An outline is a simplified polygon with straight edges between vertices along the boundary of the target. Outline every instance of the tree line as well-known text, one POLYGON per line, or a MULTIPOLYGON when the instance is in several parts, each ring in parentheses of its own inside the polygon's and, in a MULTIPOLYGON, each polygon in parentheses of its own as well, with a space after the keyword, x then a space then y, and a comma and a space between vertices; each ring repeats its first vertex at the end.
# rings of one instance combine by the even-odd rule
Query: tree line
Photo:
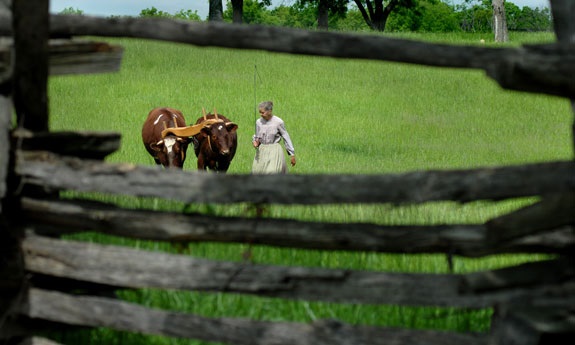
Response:
MULTIPOLYGON (((493 15, 492 0, 465 0, 455 5, 452 1, 432 0, 295 0, 291 4, 272 7, 271 0, 225 0, 225 7, 223 0, 208 0, 210 4, 208 18, 201 18, 196 11, 184 10, 174 13, 169 13, 159 10, 154 7, 144 9, 140 12, 139 17, 163 17, 197 21, 207 20, 251 24, 273 25, 307 29, 315 29, 351 31, 426 32, 493 32, 493 15)), ((533 8, 525 6, 521 8, 510 1, 503 1, 508 31, 552 31, 552 18, 549 7, 533 8)), ((68 8, 60 13, 75 14, 82 14, 81 10, 68 8)))

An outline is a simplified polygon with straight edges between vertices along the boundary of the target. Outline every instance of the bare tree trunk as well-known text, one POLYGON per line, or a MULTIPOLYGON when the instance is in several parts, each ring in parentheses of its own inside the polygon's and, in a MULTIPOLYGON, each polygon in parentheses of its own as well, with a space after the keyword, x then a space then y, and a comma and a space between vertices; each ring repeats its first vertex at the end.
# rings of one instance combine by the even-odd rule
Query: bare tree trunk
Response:
POLYGON ((209 3, 209 15, 208 20, 211 21, 223 21, 223 9, 222 0, 210 0, 209 3))
POLYGON ((383 32, 385 29, 386 23, 389 16, 400 4, 399 0, 390 0, 385 7, 383 1, 384 0, 354 0, 363 18, 370 28, 377 31, 383 32))
POLYGON ((508 34, 506 18, 505 9, 505 0, 492 0, 493 16, 493 23, 495 38, 495 42, 505 42, 509 41, 508 34))
POLYGON ((328 30, 328 21, 329 17, 328 13, 329 11, 329 7, 328 0, 319 0, 318 7, 318 27, 319 29, 328 30))
POLYGON ((243 23, 243 0, 231 0, 232 7, 233 11, 233 23, 239 24, 243 23))

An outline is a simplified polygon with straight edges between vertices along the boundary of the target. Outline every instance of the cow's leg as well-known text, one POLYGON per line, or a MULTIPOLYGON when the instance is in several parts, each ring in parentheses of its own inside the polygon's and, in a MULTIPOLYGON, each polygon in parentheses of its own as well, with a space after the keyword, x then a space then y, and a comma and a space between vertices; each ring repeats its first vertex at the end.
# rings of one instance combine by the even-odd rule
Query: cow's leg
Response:
POLYGON ((218 161, 214 159, 211 159, 207 165, 207 168, 212 171, 218 171, 218 161))
POLYGON ((200 143, 199 142, 195 136, 192 136, 191 140, 193 144, 194 148, 194 152, 196 152, 197 153, 200 147, 200 143))
POLYGON ((205 170, 205 166, 204 157, 201 153, 197 158, 197 169, 200 170, 205 170))
POLYGON ((225 159, 217 162, 217 171, 226 173, 227 171, 228 170, 230 165, 230 161, 225 159))

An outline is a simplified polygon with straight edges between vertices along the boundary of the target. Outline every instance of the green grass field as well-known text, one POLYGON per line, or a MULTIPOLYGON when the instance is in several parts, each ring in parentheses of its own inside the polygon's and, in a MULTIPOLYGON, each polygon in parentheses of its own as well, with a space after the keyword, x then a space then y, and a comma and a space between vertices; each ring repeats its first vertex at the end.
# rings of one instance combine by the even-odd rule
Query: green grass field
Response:
MULTIPOLYGON (((140 130, 147 113, 155 106, 168 106, 182 109, 189 124, 195 122, 203 109, 216 110, 238 123, 239 146, 229 174, 249 174, 254 153, 250 142, 254 127, 256 103, 265 100, 274 100, 274 113, 284 119, 295 145, 298 165, 290 170, 291 174, 392 173, 431 169, 452 169, 540 162, 574 158, 570 131, 573 117, 568 101, 559 98, 503 90, 481 71, 431 68, 405 64, 285 55, 265 52, 206 48, 143 40, 105 39, 126 47, 121 71, 113 74, 51 77, 49 89, 52 130, 82 130, 115 131, 122 133, 122 148, 107 161, 153 165, 141 142, 140 130)), ((249 317, 262 320, 289 320, 305 322, 325 318, 336 318, 349 323, 462 331, 488 331, 490 310, 474 311, 432 308, 410 308, 394 306, 365 306, 286 301, 233 295, 142 290, 121 292, 123 298, 152 307, 182 311, 215 317, 228 316, 249 317)), ((524 205, 532 200, 512 200, 498 203, 478 202, 462 205, 446 202, 415 206, 393 207, 388 205, 324 206, 272 206, 270 216, 309 220, 393 224, 477 223, 524 205)), ((379 270, 393 272, 448 272, 445 256, 440 255, 397 255, 373 253, 341 253, 257 247, 252 250, 256 263, 379 270)), ((91 344, 139 344, 146 340, 158 344, 197 344, 201 342, 158 338, 105 330, 66 335, 69 342, 82 343, 89 337, 91 344)), ((455 273, 470 272, 539 259, 538 255, 515 255, 474 259, 454 258, 455 273)), ((199 243, 186 248, 189 255, 218 259, 239 261, 246 245, 199 243)), ((97 195, 96 199, 126 206, 181 211, 184 205, 168 201, 97 195)), ((482 35, 430 35, 410 34, 397 37, 457 44, 479 44, 482 35)), ((175 251, 167 244, 131 241, 86 233, 75 238, 141 247, 150 250, 175 251)), ((246 215, 246 205, 222 207, 210 205, 192 205, 193 210, 224 215, 246 215)), ((511 34, 511 45, 552 41, 552 34, 511 34)), ((195 157, 190 150, 184 169, 195 170, 195 157)))

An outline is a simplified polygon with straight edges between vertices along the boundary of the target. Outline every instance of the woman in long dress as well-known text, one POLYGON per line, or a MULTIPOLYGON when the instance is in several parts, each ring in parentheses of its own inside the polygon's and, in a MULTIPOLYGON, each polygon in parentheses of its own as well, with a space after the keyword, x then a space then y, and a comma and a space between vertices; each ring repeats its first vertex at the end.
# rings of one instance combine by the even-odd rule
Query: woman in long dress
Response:
POLYGON ((260 117, 256 122, 256 132, 252 139, 252 144, 256 150, 256 154, 253 162, 252 169, 252 174, 265 174, 286 173, 286 160, 280 142, 283 138, 285 148, 290 158, 291 165, 295 167, 296 161, 294 147, 289 134, 286 129, 284 121, 273 114, 273 102, 270 101, 260 102, 258 106, 260 117))

